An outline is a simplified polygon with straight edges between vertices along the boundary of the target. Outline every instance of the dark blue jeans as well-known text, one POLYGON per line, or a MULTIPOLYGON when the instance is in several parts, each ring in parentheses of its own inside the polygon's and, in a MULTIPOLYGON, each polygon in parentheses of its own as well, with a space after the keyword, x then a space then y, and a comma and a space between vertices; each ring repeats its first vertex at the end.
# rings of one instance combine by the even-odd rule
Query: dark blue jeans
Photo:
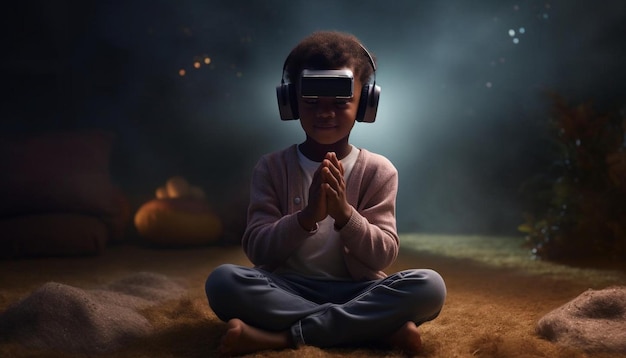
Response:
POLYGON ((278 332, 289 330, 296 345, 305 344, 320 347, 329 347, 381 341, 392 334, 408 321, 412 321, 419 325, 436 317, 443 306, 446 294, 445 283, 438 273, 429 269, 417 269, 398 272, 383 279, 363 282, 314 280, 294 275, 277 275, 258 269, 229 264, 225 264, 216 268, 208 277, 205 287, 210 306, 219 318, 224 321, 237 318, 252 326, 265 330, 278 332))

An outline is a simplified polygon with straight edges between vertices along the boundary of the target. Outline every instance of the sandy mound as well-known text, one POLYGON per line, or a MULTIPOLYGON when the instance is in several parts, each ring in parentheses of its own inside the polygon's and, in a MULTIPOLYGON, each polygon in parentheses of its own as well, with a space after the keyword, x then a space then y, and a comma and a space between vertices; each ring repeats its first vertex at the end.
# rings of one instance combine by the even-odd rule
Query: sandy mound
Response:
POLYGON ((100 289, 86 290, 54 282, 47 282, 23 299, 10 306, 0 316, 0 336, 18 341, 27 347, 38 348, 50 348, 67 351, 86 353, 98 353, 109 352, 117 349, 135 338, 147 335, 152 331, 152 325, 137 311, 163 301, 180 297, 186 291, 182 285, 164 276, 152 273, 143 272, 122 279, 100 289))
POLYGON ((600 290, 588 290, 571 301, 549 313, 539 320, 536 333, 549 340, 563 345, 576 347, 588 351, 609 351, 626 353, 626 287, 612 287, 600 290))

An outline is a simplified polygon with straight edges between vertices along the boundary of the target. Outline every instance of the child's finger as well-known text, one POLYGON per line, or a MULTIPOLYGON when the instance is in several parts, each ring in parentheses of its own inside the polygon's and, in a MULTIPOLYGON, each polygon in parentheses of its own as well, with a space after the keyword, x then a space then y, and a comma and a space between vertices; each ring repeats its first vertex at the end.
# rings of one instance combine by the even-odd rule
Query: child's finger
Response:
POLYGON ((341 162, 336 155, 336 153, 332 152, 328 152, 330 153, 327 153, 326 157, 334 167, 338 168, 341 174, 343 175, 343 167, 341 162))
POLYGON ((324 172, 324 182, 329 184, 334 190, 338 190, 341 183, 342 178, 337 168, 331 166, 324 169, 323 174, 324 172))

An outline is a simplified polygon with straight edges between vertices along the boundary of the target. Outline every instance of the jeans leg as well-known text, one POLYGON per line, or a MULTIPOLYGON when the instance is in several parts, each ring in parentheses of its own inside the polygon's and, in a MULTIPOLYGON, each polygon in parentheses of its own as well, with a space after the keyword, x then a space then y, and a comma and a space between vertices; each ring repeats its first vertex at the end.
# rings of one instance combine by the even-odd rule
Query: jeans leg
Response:
POLYGON ((268 274, 262 270, 229 264, 225 264, 216 268, 209 276, 206 281, 205 288, 210 307, 222 321, 227 321, 233 318, 238 318, 250 325, 269 331, 280 331, 287 330, 300 319, 316 312, 330 304, 318 304, 307 300, 290 288, 288 282, 283 280, 279 276, 268 274))
POLYGON ((347 344, 353 344, 370 340, 380 340, 389 336, 407 322, 412 321, 418 325, 434 318, 438 315, 443 305, 446 294, 445 284, 439 273, 426 269, 421 270, 408 270, 396 273, 369 286, 362 294, 343 304, 332 304, 313 314, 302 319, 292 328, 292 332, 299 333, 304 343, 320 347, 328 347, 347 344))

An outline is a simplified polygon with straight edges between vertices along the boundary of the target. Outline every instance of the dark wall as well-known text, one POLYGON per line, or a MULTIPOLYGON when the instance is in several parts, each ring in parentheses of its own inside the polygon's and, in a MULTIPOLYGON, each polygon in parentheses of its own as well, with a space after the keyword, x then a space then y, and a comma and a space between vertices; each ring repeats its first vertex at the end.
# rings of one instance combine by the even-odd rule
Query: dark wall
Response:
POLYGON ((298 40, 317 29, 335 29, 355 33, 378 58, 377 80, 383 89, 377 123, 357 126, 352 136, 353 143, 388 156, 400 170, 399 228, 404 231, 492 233, 515 233, 517 224, 522 222, 519 189, 528 176, 549 164, 545 128, 549 105, 545 91, 558 91, 574 102, 592 99, 603 109, 612 110, 624 105, 626 52, 621 37, 625 29, 626 4, 618 0, 598 3, 591 1, 485 1, 481 3, 460 1, 365 1, 356 7, 353 2, 321 1, 234 1, 34 1, 13 3, 1 14, 4 38, 0 70, 4 91, 0 129, 4 134, 72 128, 105 128, 118 134, 112 164, 113 177, 137 204, 148 198, 171 176, 182 175, 205 189, 217 207, 244 201, 250 172, 259 155, 304 140, 298 122, 282 123, 278 118, 274 88, 279 83, 283 59, 298 40), (207 57, 212 61, 194 69, 193 62, 207 57))

